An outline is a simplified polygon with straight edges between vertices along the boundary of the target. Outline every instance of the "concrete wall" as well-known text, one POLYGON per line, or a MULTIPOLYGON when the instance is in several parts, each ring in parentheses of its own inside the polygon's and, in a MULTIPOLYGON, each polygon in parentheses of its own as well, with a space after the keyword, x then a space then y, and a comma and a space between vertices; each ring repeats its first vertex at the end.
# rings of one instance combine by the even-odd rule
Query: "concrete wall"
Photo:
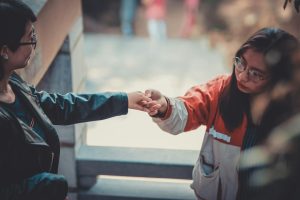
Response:
MULTIPOLYGON (((78 18, 77 22, 73 26, 68 36, 65 40, 63 45, 52 63, 42 79, 38 85, 38 89, 50 92, 66 93, 71 91, 78 92, 83 91, 84 89, 85 72, 84 68, 83 51, 82 18, 78 18)), ((75 157, 76 149, 78 149, 82 143, 85 143, 85 136, 86 124, 76 124, 78 125, 60 126, 56 126, 57 131, 58 131, 61 143, 61 155, 62 162, 60 162, 60 172, 65 175, 68 179, 70 187, 76 187, 75 157)))

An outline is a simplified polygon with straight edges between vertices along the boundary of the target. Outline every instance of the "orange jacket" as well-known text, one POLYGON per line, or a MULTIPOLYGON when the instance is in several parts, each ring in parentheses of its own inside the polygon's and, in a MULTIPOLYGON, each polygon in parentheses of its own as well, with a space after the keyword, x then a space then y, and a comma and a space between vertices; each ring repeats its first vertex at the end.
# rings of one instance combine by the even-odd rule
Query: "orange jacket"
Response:
POLYGON ((245 114, 241 125, 232 132, 227 130, 218 108, 220 95, 223 91, 225 87, 229 86, 231 76, 224 75, 212 80, 205 84, 192 87, 185 95, 177 98, 170 98, 170 104, 164 119, 154 119, 161 129, 173 134, 177 134, 195 129, 202 125, 206 125, 206 131, 199 158, 195 166, 193 174, 193 182, 192 187, 195 191, 196 196, 200 199, 208 199, 213 200, 218 198, 218 194, 223 199, 227 200, 235 199, 238 186, 238 175, 237 171, 238 165, 238 161, 240 154, 240 150, 247 127, 247 118, 245 114))
POLYGON ((224 122, 219 112, 218 103, 221 94, 225 87, 229 84, 231 76, 221 76, 203 85, 192 87, 184 96, 179 98, 183 101, 188 112, 188 119, 184 131, 188 131, 193 130, 197 128, 201 125, 206 125, 207 129, 211 128, 214 118, 215 118, 214 124, 215 130, 219 132, 224 134, 230 138, 230 142, 227 142, 217 137, 214 138, 221 142, 241 147, 243 139, 247 126, 247 120, 246 116, 245 116, 242 124, 232 132, 228 131, 225 126, 224 122))

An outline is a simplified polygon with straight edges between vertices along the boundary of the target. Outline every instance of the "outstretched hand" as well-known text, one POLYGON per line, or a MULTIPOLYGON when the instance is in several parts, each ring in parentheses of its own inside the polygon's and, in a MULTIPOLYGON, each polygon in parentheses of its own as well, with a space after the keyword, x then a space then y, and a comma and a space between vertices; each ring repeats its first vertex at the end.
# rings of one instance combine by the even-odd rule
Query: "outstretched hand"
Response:
POLYGON ((146 112, 150 115, 156 112, 157 114, 157 111, 161 106, 158 102, 154 101, 147 95, 141 92, 132 92, 127 94, 128 96, 128 108, 142 111, 146 112))
POLYGON ((150 112, 149 113, 150 116, 156 115, 158 112, 161 113, 165 113, 167 109, 168 104, 167 103, 165 96, 161 94, 158 90, 150 89, 149 89, 145 91, 145 95, 153 100, 152 102, 149 102, 148 107, 152 107, 153 106, 152 103, 155 103, 160 105, 160 108, 157 109, 150 112))

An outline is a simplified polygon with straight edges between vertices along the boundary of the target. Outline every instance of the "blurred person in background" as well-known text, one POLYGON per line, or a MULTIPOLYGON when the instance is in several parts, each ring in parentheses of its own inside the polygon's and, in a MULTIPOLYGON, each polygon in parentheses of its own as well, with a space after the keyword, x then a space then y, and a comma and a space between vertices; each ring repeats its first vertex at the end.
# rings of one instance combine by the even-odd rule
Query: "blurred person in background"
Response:
POLYGON ((262 95, 270 90, 276 83, 289 75, 291 67, 287 66, 291 63, 291 54, 298 42, 298 40, 292 35, 283 30, 276 28, 263 28, 252 35, 238 50, 234 56, 233 61, 233 70, 231 75, 223 75, 204 84, 194 86, 183 96, 175 98, 170 98, 163 95, 158 91, 152 89, 145 91, 146 95, 157 101, 161 106, 159 109, 149 113, 153 117, 153 121, 163 130, 172 134, 177 134, 195 129, 202 125, 206 125, 206 130, 199 156, 193 171, 193 182, 191 186, 194 190, 197 199, 202 199, 215 200, 219 199, 226 200, 232 200, 237 198, 239 193, 247 190, 246 185, 242 181, 247 180, 239 178, 238 162, 241 151, 248 149, 256 145, 259 137, 257 130, 260 125, 262 114, 255 111, 256 105, 253 104, 262 95))
POLYGON ((143 102, 152 101, 141 92, 126 93, 120 92, 112 92, 88 94, 80 94, 68 93, 63 95, 56 93, 48 93, 44 91, 38 91, 32 86, 27 83, 16 74, 14 70, 26 68, 34 54, 37 43, 37 36, 35 30, 34 23, 37 19, 34 13, 26 4, 19 0, 0 0, 0 49, 0 134, 1 138, 0 143, 0 200, 65 200, 68 190, 67 180, 61 175, 57 175, 60 152, 60 144, 58 136, 53 124, 60 125, 66 125, 109 118, 115 116, 127 114, 128 108, 147 111, 144 106, 143 102))
POLYGON ((197 19, 199 7, 200 0, 184 0, 184 11, 185 9, 184 16, 184 20, 183 25, 181 29, 180 36, 184 38, 188 38, 191 37, 196 30, 195 30, 197 27, 197 19))
POLYGON ((166 14, 166 0, 142 0, 143 4, 145 7, 145 12, 147 20, 147 26, 149 35, 152 40, 154 40, 158 41, 166 39, 167 35, 166 24, 165 20, 166 14))
POLYGON ((123 35, 126 36, 132 37, 134 34, 134 22, 137 8, 138 2, 138 0, 122 0, 121 3, 120 13, 121 23, 121 30, 123 35))

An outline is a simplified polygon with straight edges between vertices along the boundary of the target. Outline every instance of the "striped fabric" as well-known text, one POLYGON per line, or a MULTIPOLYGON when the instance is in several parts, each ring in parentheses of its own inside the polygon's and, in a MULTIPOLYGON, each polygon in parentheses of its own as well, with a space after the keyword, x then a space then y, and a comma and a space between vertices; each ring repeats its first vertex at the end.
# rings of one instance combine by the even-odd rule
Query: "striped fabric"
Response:
MULTIPOLYGON (((250 182, 250 177, 252 173, 255 169, 249 168, 251 169, 240 170, 239 173, 239 188, 237 200, 243 200, 250 199, 251 195, 252 191, 251 193, 250 182)), ((251 123, 249 123, 244 137, 243 142, 241 149, 243 151, 244 151, 251 148, 252 147, 256 144, 257 144, 258 136, 257 131, 257 127, 251 123)))

